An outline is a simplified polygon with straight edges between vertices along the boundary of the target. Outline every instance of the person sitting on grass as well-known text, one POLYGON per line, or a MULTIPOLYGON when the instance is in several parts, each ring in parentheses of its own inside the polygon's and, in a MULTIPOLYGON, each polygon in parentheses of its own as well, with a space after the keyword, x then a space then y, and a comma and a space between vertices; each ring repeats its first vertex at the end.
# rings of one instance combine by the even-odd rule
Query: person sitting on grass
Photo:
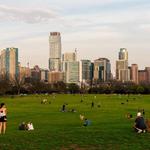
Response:
POLYGON ((146 131, 146 125, 143 117, 142 116, 141 112, 138 112, 137 114, 137 118, 136 118, 134 126, 133 126, 136 132, 139 133, 145 133, 146 131))
POLYGON ((126 115, 127 120, 128 119, 132 119, 133 117, 133 115, 128 112, 126 115))
POLYGON ((47 99, 43 99, 41 102, 41 104, 46 104, 47 103, 47 99))
POLYGON ((83 126, 85 126, 85 127, 90 125, 91 123, 91 121, 86 118, 84 120, 83 126))
POLYGON ((34 129, 33 125, 30 121, 27 125, 28 130, 34 130, 34 129))
POLYGON ((22 122, 19 126, 19 130, 28 130, 28 127, 26 123, 24 122, 22 122))
POLYGON ((74 113, 78 111, 76 109, 72 108, 71 111, 72 112, 74 113))
POLYGON ((82 104, 83 100, 83 99, 81 99, 80 101, 82 104))

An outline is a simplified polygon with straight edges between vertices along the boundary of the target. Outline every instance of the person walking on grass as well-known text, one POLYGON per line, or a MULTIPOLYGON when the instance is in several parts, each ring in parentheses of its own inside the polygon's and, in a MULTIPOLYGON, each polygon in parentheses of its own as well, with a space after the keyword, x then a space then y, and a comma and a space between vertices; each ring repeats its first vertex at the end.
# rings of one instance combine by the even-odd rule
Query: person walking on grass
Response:
POLYGON ((66 104, 63 104, 62 107, 62 111, 61 109, 62 112, 66 112, 66 104))
POLYGON ((91 107, 92 109, 94 106, 94 102, 92 100, 91 107))
POLYGON ((5 134, 6 130, 6 129, 7 115, 6 117, 7 113, 7 109, 4 103, 1 103, 0 106, 0 134, 5 134))

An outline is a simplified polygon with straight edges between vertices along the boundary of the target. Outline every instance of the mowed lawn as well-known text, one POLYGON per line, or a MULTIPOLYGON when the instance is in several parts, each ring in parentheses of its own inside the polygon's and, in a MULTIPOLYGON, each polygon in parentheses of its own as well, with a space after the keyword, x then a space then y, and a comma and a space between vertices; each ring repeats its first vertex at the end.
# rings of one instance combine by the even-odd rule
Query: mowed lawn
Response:
POLYGON ((145 108, 145 118, 150 118, 150 95, 130 95, 129 97, 125 95, 96 95, 96 99, 94 95, 84 95, 82 104, 80 95, 66 95, 60 94, 54 99, 52 95, 41 95, 6 97, 1 97, 0 102, 5 102, 7 106, 8 110, 8 118, 7 131, 5 135, 0 135, 0 150, 150 150, 150 133, 137 134, 133 131, 132 126, 134 122, 138 108, 145 108), (18 130, 18 125, 23 121, 27 122, 30 121, 33 123, 35 130, 33 131, 22 131, 18 130), (91 121, 91 125, 87 127, 82 126, 83 122, 79 118, 79 114, 83 114, 91 121), (66 107, 68 111, 74 108, 78 111, 74 113, 70 112, 60 112, 61 107, 64 103, 68 104, 66 107), (133 115, 133 119, 128 120, 125 115, 128 111, 133 115), (47 99, 49 103, 45 104, 41 104, 42 99, 47 99), (95 104, 95 108, 91 108, 91 103, 93 100, 95 104), (102 107, 97 107, 98 104, 102 107))

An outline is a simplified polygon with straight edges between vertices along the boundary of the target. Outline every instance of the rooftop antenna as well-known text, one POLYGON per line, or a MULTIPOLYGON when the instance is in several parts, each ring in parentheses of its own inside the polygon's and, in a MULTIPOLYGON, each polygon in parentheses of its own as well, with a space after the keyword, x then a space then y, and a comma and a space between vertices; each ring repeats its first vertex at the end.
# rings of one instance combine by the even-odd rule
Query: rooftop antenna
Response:
POLYGON ((75 60, 77 60, 77 48, 75 48, 75 60))
POLYGON ((75 48, 75 53, 77 53, 77 48, 75 48))
POLYGON ((29 63, 28 61, 27 66, 29 69, 29 63))

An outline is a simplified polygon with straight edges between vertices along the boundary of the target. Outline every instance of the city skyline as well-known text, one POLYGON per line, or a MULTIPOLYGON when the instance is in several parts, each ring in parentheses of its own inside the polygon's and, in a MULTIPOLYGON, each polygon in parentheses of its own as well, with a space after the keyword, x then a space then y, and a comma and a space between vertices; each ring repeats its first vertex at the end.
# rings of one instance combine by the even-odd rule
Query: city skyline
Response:
POLYGON ((58 0, 53 1, 45 0, 44 2, 40 0, 36 1, 23 1, 19 2, 16 0, 11 1, 7 0, 4 2, 0 2, 1 29, 0 30, 3 36, 0 37, 0 45, 1 49, 8 47, 19 47, 19 61, 25 66, 29 61, 31 66, 37 64, 43 68, 48 68, 49 45, 48 38, 50 32, 56 31, 61 33, 62 39, 62 53, 71 52, 76 48, 78 52, 78 60, 83 59, 89 59, 93 61, 101 57, 105 57, 109 59, 112 65, 112 71, 115 72, 115 62, 118 56, 118 50, 122 47, 127 48, 129 53, 129 64, 138 63, 139 69, 143 69, 147 66, 150 66, 149 55, 150 55, 149 48, 150 47, 149 40, 149 31, 150 22, 149 24, 150 15, 149 10, 150 2, 147 0, 139 1, 141 0, 134 0, 131 2, 128 0, 108 0, 104 1, 96 0, 92 1, 78 0, 74 0, 70 1, 66 0, 62 2, 58 0))

